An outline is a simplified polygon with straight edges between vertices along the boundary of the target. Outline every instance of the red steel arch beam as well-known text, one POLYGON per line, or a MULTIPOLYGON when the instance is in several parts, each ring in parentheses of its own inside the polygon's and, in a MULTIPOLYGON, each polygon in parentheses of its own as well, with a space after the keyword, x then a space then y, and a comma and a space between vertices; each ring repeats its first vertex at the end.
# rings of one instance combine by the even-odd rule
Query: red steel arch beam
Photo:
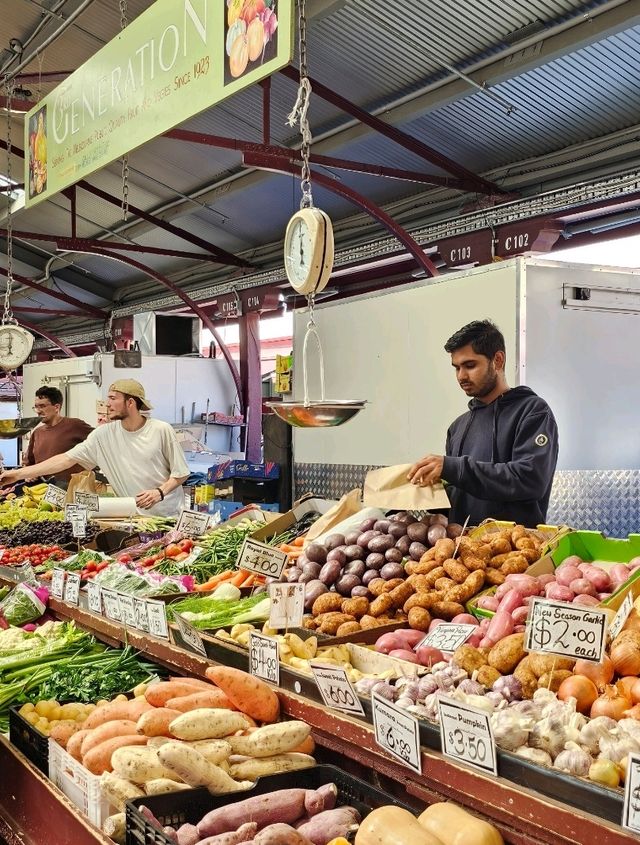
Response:
POLYGON ((60 339, 39 326, 26 321, 21 318, 18 321, 20 325, 34 333, 38 334, 48 340, 63 351, 68 357, 77 357, 76 353, 60 339))
MULTIPOLYGON (((360 207, 380 223, 405 246, 421 268, 431 277, 439 275, 437 268, 424 252, 422 248, 412 236, 398 224, 381 208, 353 189, 328 177, 314 171, 311 177, 312 183, 320 186, 347 199, 360 207)), ((299 176, 300 170, 299 165, 284 157, 252 153, 243 153, 243 163, 254 168, 299 176)))
POLYGON ((245 410, 243 401, 240 375, 229 350, 219 334, 210 318, 203 309, 186 293, 167 278, 150 267, 128 256, 110 253, 106 250, 95 248, 88 248, 82 253, 98 255, 125 263, 143 272, 170 290, 182 300, 202 321, 205 326, 211 331, 219 346, 230 370, 237 390, 242 412, 245 410))
MULTIPOLYGON (((28 286, 46 295, 74 306, 86 314, 102 319, 107 319, 108 315, 105 311, 83 302, 65 293, 48 288, 30 278, 13 273, 13 278, 21 284, 28 286)), ((7 270, 0 267, 0 275, 6 277, 8 276, 7 270)))

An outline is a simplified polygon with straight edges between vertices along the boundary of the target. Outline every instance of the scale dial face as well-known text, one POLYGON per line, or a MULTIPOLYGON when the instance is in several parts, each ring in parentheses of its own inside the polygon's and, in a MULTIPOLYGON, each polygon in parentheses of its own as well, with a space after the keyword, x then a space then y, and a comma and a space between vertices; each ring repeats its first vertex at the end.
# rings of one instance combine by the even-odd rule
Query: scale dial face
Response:
POLYGON ((314 207, 309 207, 300 210, 292 216, 288 224, 284 241, 284 264, 287 277, 293 288, 298 292, 305 295, 320 292, 326 285, 333 269, 334 246, 333 231, 330 219, 326 213, 314 207))
POLYGON ((19 326, 11 324, 0 326, 0 368, 9 371, 18 367, 26 361, 31 353, 34 341, 34 337, 31 333, 19 326))

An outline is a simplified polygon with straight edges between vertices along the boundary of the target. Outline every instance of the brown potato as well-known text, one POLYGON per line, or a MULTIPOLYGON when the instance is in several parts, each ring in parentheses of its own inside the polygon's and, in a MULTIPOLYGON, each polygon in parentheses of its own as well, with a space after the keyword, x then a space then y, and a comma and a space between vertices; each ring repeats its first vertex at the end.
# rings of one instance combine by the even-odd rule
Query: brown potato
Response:
POLYGON ((530 564, 534 563, 541 558, 542 554, 540 549, 519 549, 519 554, 523 556, 530 564))
POLYGON ((438 579, 434 585, 436 590, 441 591, 445 591, 455 586, 456 586, 457 582, 447 577, 443 577, 438 579))
POLYGON ((407 614, 402 610, 401 611, 400 609, 395 612, 394 617, 394 621, 399 621, 406 622, 408 618, 407 614))
POLYGON ((465 565, 453 559, 450 558, 445 560, 442 565, 447 575, 457 583, 462 584, 466 579, 469 571, 465 565))
POLYGON ((414 591, 413 585, 405 581, 404 581, 393 589, 389 594, 393 602, 393 606, 396 608, 402 607, 411 595, 413 595, 414 591))
POLYGON ((453 539, 448 538, 444 538, 437 541, 434 547, 435 551, 435 559, 441 566, 445 560, 446 560, 452 556, 455 550, 455 543, 453 539))
POLYGON ((340 625, 336 632, 336 636, 340 637, 347 636, 351 634, 360 632, 361 628, 360 623, 356 621, 352 622, 347 622, 340 625))
POLYGON ((408 614, 408 623, 411 628, 417 630, 427 632, 431 621, 431 615, 427 609, 419 607, 413 607, 408 614))
POLYGON ((465 612, 465 609, 463 605, 455 602, 444 600, 433 604, 430 610, 433 617, 449 620, 456 616, 465 612))
POLYGON ((557 692, 563 681, 572 676, 572 672, 568 670, 557 670, 544 674, 538 680, 538 688, 542 688, 549 689, 553 692, 557 692))
POLYGON ((502 572, 505 576, 511 574, 518 574, 526 572, 529 566, 528 561, 521 555, 519 554, 509 558, 500 568, 502 572))
POLYGON ((517 550, 527 549, 538 550, 540 545, 534 538, 530 537, 524 537, 516 541, 515 546, 517 550))
POLYGON ((506 675, 511 674, 526 654, 524 647, 524 634, 522 633, 508 635, 491 648, 488 657, 488 663, 502 675, 506 675))
POLYGON ((484 665, 487 665, 487 659, 479 650, 474 647, 467 644, 462 644, 454 653, 452 659, 455 663, 467 672, 470 676, 484 665))
POLYGON ((493 556, 488 562, 488 566, 497 568, 501 566, 508 559, 511 552, 507 552, 509 553, 504 553, 493 556))
POLYGON ((485 577, 485 583, 492 586, 497 586, 505 582, 506 576, 500 569, 490 568, 486 570, 485 577))
POLYGON ((327 592, 320 595, 313 604, 312 609, 313 616, 318 616, 325 613, 340 611, 343 599, 341 595, 335 592, 327 592))
POLYGON ((411 575, 428 574, 441 565, 434 559, 428 561, 420 560, 422 561, 410 563, 405 566, 405 570, 411 575))
POLYGON ((539 678, 548 673, 558 670, 572 670, 574 665, 575 661, 571 659, 539 652, 531 652, 528 657, 530 670, 539 678))
POLYGON ((419 563, 426 563, 435 560, 436 551, 435 547, 431 547, 425 552, 420 559, 419 563))
POLYGON ((501 677, 501 673, 490 665, 484 665, 479 668, 475 679, 484 686, 489 689, 492 687, 496 680, 501 677))
POLYGON ((382 578, 374 578, 367 586, 370 592, 375 596, 379 596, 383 594, 385 587, 387 582, 382 578))
POLYGON ((345 623, 355 621, 355 617, 339 612, 332 612, 324 615, 320 628, 320 632, 324 634, 335 635, 339 627, 345 623))
POLYGON ((416 593, 407 600, 403 606, 404 612, 408 614, 411 609, 415 607, 420 607, 428 609, 434 605, 435 603, 444 599, 444 593, 440 591, 432 591, 428 592, 424 592, 416 593))
POLYGON ((432 570, 429 574, 424 576, 425 578, 425 582, 429 587, 433 587, 438 579, 442 577, 446 577, 446 572, 442 566, 438 566, 436 569, 432 570))
POLYGON ((381 616, 391 610, 393 606, 393 602, 390 595, 388 593, 379 596, 371 603, 369 612, 371 616, 376 617, 381 616))
POLYGON ((378 626, 379 624, 378 619, 368 614, 361 617, 360 622, 360 626, 362 630, 370 629, 378 626))
POLYGON ((391 580, 386 581, 382 591, 384 593, 390 593, 396 588, 401 585, 405 584, 405 579, 401 578, 389 579, 391 580))
POLYGON ((493 555, 490 544, 486 543, 478 545, 475 552, 475 556, 486 562, 490 560, 493 555))
POLYGON ((522 525, 516 525, 511 532, 511 543, 515 548, 517 541, 527 536, 527 532, 526 528, 522 525))
POLYGON ((500 537, 491 540, 489 544, 492 551, 492 556, 509 553, 512 549, 512 546, 510 540, 500 537))
POLYGON ((427 576, 423 575, 413 575, 408 578, 407 582, 411 584, 413 588, 416 592, 426 592, 432 589, 432 587, 428 581, 427 576))
POLYGON ((369 603, 368 599, 362 596, 342 600, 341 612, 354 616, 357 620, 369 612, 369 603))
POLYGON ((316 630, 318 626, 316 620, 311 616, 305 616, 303 620, 303 628, 310 630, 316 630))
POLYGON ((538 687, 538 679, 531 669, 530 658, 525 656, 520 662, 515 669, 513 674, 520 683, 522 687, 522 693, 523 699, 532 699, 535 692, 538 687))
POLYGON ((484 560, 473 555, 469 555, 464 558, 462 562, 466 569, 470 571, 485 570, 489 564, 484 560))

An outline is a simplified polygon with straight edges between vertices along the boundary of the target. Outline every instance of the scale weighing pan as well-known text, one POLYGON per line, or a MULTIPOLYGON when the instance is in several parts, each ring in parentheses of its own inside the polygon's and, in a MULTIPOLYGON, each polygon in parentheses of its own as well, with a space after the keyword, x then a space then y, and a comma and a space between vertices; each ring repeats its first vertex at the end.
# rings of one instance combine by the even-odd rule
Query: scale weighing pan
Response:
POLYGON ((30 417, 14 419, 6 419, 0 420, 0 439, 12 439, 20 437, 34 429, 41 421, 40 417, 30 417))

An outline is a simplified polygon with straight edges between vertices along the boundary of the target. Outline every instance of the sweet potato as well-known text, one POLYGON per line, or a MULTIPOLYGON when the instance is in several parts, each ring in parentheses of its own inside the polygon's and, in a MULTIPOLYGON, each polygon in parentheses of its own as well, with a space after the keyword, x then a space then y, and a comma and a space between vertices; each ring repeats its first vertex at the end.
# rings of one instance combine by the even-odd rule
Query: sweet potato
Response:
POLYGON ((254 780, 269 775, 305 769, 315 766, 315 760, 311 755, 290 752, 269 757, 259 758, 251 758, 235 763, 231 763, 229 772, 232 778, 239 780, 254 780))
POLYGON ((310 840, 297 830, 289 825, 281 823, 275 823, 264 828, 254 837, 253 841, 254 845, 310 845, 310 840))
POLYGON ((149 704, 155 707, 165 707, 170 699, 193 694, 195 690, 193 685, 183 681, 167 681, 153 684, 149 686, 145 692, 144 697, 149 704))
POLYGON ((275 692, 263 681, 241 670, 223 666, 209 666, 205 673, 208 679, 218 686, 234 704, 237 708, 253 718, 261 722, 275 722, 279 715, 280 709, 279 700, 275 692))
POLYGON ((96 746, 109 739, 120 736, 130 736, 136 734, 136 722, 129 720, 122 719, 106 722, 93 729, 85 738, 82 743, 80 751, 81 757, 83 757, 96 746))
POLYGON ((348 838, 349 834, 356 830, 361 819, 359 812, 351 806, 343 806, 319 813, 306 822, 297 826, 298 832, 304 835, 314 845, 327 845, 328 841, 340 837, 348 838))
POLYGON ((171 722, 169 728, 171 735, 179 739, 188 740, 211 739, 226 737, 240 730, 246 730, 249 725, 248 721, 238 712, 214 708, 200 708, 180 715, 171 722))
POLYGON ((168 743, 158 748, 158 756, 160 763, 191 786, 205 786, 214 794, 222 794, 250 788, 254 783, 248 781, 236 782, 220 767, 207 761, 203 755, 186 744, 168 743))
POLYGON ((304 741, 310 733, 311 728, 307 723, 300 721, 288 721, 264 726, 245 736, 229 736, 227 740, 231 746, 233 754, 259 758, 269 757, 288 752, 304 741))
POLYGON ((285 789, 251 797, 238 802, 220 807, 207 813, 197 826, 200 837, 211 836, 237 829, 247 819, 255 821, 259 828, 275 823, 293 824, 306 814, 310 816, 334 807, 337 796, 337 787, 333 784, 327 784, 316 790, 310 790, 299 788, 285 789))
POLYGON ((61 747, 66 749, 69 741, 73 735, 80 731, 82 723, 68 721, 64 721, 54 726, 50 732, 50 738, 57 742, 61 747))
POLYGON ((100 782, 100 789, 101 793, 118 812, 125 812, 126 801, 143 796, 144 792, 134 784, 128 780, 109 772, 104 772, 101 777, 100 782))
POLYGON ((188 784, 178 782, 168 778, 156 778, 148 781, 144 784, 145 794, 150 795, 166 794, 167 793, 183 790, 187 790, 191 788, 188 784))
POLYGON ((182 713, 178 710, 163 707, 159 707, 149 710, 141 715, 136 724, 135 729, 137 733, 150 737, 159 736, 169 736, 169 724, 182 713))
POLYGON ((83 723, 83 729, 90 730, 110 721, 130 719, 129 711, 131 706, 129 701, 116 701, 96 707, 83 723))
POLYGON ((114 751, 127 746, 142 745, 146 744, 147 738, 136 735, 130 736, 120 736, 114 737, 105 741, 91 749, 82 759, 82 765, 86 768, 93 774, 100 775, 104 772, 112 772, 111 758, 114 751))
POLYGON ((240 826, 237 831, 229 832, 210 837, 199 841, 196 845, 240 845, 244 842, 253 841, 257 831, 257 825, 253 822, 247 822, 240 826))
POLYGON ((178 676, 172 676, 167 679, 168 682, 175 683, 187 684, 206 691, 211 689, 211 683, 203 679, 189 676, 188 677, 178 676))
POLYGON ((124 811, 107 817, 104 821, 102 827, 103 832, 110 838, 119 845, 124 845, 126 838, 126 820, 124 811))
POLYGON ((165 707, 185 713, 198 708, 216 708, 232 710, 238 709, 225 694, 222 690, 210 685, 210 690, 206 691, 202 690, 192 693, 188 695, 170 699, 166 703, 165 707))
POLYGON ((136 784, 144 784, 149 780, 160 778, 172 778, 172 773, 161 764, 157 748, 122 747, 114 751, 111 758, 113 772, 120 777, 136 784))
POLYGON ((196 826, 189 823, 184 823, 176 832, 176 837, 178 845, 197 845, 201 838, 199 834, 196 826))
POLYGON ((82 760, 81 747, 85 737, 89 735, 91 731, 83 729, 73 734, 67 743, 66 751, 79 762, 82 760))

